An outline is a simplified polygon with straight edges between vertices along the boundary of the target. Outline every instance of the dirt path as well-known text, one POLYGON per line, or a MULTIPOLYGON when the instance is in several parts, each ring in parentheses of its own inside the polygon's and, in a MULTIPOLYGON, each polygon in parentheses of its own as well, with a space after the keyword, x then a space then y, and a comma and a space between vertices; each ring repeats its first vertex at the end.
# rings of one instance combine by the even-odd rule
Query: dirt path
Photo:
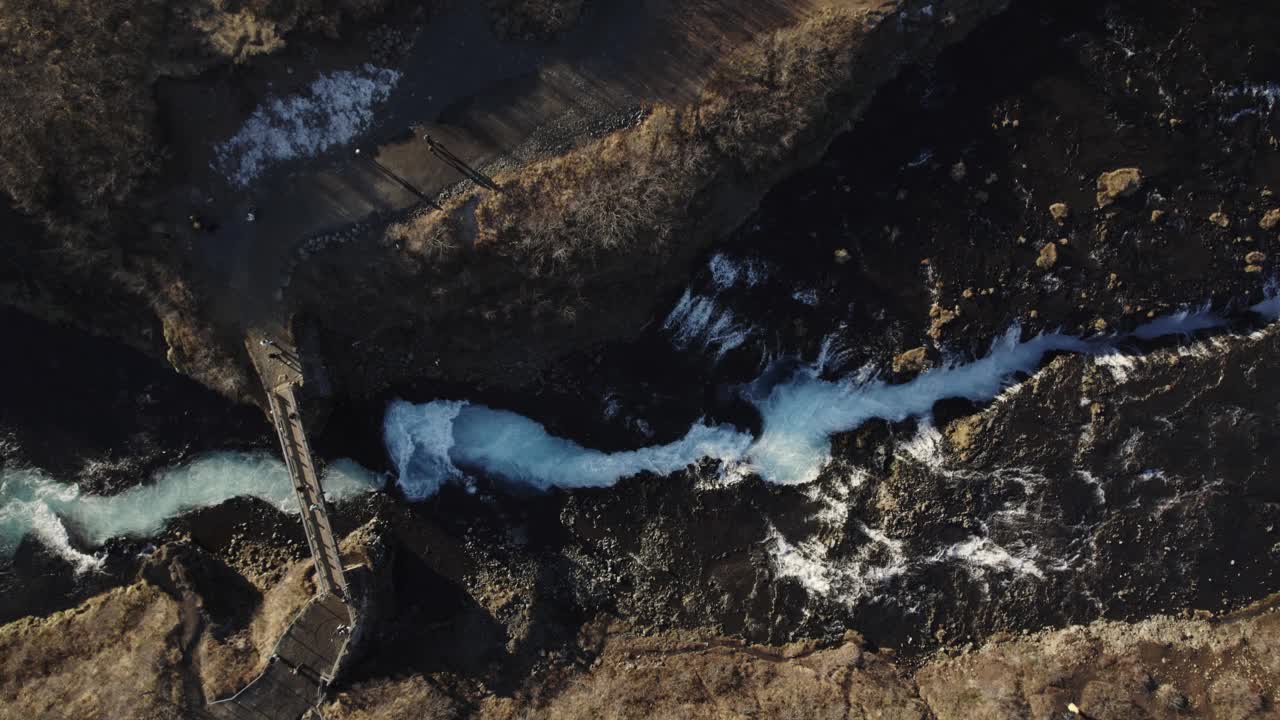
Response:
POLYGON ((180 141, 170 172, 183 180, 167 210, 170 226, 175 227, 196 271, 213 294, 217 320, 234 328, 279 326, 281 289, 299 244, 314 234, 336 230, 380 212, 406 210, 422 200, 376 166, 373 159, 430 197, 461 180, 457 174, 430 154, 420 136, 427 130, 473 165, 491 170, 562 150, 635 121, 643 103, 683 103, 695 98, 713 66, 727 51, 756 34, 793 24, 823 6, 863 0, 647 0, 632 4, 593 7, 570 34, 556 43, 501 42, 492 34, 481 7, 459 9, 429 22, 397 69, 402 75, 390 98, 378 107, 374 126, 350 144, 316 157, 275 166, 244 191, 235 189, 211 166, 214 146, 234 133, 252 109, 267 99, 296 92, 320 74, 365 63, 359 42, 317 53, 313 60, 290 56, 267 58, 244 73, 163 87, 169 137, 180 141), (186 218, 194 212, 218 224, 216 232, 193 232, 186 218))

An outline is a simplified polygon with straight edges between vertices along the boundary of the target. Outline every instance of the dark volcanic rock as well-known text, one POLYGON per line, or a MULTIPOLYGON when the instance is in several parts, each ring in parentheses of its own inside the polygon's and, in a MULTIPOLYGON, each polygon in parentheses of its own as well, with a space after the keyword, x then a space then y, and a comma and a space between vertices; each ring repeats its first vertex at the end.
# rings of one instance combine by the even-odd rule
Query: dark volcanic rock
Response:
POLYGON ((268 446, 273 439, 259 409, 232 403, 136 350, 107 339, 90 337, 70 328, 48 325, 31 317, 0 307, 0 335, 13 340, 0 360, 0 462, 37 466, 60 481, 78 483, 83 490, 96 494, 113 493, 147 480, 153 470, 180 463, 201 451, 268 446))

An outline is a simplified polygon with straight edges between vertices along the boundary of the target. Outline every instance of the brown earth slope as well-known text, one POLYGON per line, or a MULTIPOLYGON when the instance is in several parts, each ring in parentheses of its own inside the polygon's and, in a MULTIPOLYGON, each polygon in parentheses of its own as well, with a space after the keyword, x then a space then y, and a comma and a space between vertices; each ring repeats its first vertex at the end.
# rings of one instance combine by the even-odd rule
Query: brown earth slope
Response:
MULTIPOLYGON (((323 715, 342 720, 416 720, 420 718, 750 718, 1059 718, 1072 702, 1090 717, 1118 720, 1177 717, 1224 719, 1273 718, 1280 679, 1280 628, 1274 599, 1223 618, 1157 617, 1133 624, 1106 622, 1015 637, 995 637, 980 648, 929 657, 917 666, 897 662, 892 651, 873 649, 853 632, 833 644, 751 645, 705 633, 676 631, 645 636, 603 619, 583 627, 572 656, 550 658, 538 683, 517 693, 496 693, 486 685, 448 671, 366 678, 337 692, 323 715)), ((202 707, 205 696, 242 682, 244 667, 215 661, 210 648, 226 653, 262 651, 269 644, 220 632, 218 618, 227 619, 225 600, 211 595, 213 579, 247 582, 217 563, 180 546, 164 547, 144 578, 47 618, 25 619, 0 627, 0 715, 30 718, 108 717, 119 720, 190 717, 202 707)), ((294 605, 268 600, 237 616, 255 630, 294 605)))
POLYGON ((797 26, 758 39, 728 56, 691 107, 654 107, 640 124, 561 155, 495 176, 502 193, 473 188, 389 228, 385 237, 371 237, 323 251, 299 265, 289 289, 294 313, 317 328, 339 392, 363 394, 425 376, 506 384, 526 383, 551 360, 573 350, 633 334, 649 319, 655 305, 682 281, 693 256, 741 222, 773 183, 816 161, 834 137, 855 120, 874 92, 908 61, 924 61, 1005 3, 994 1, 950 3, 935 10, 913 2, 855 2, 823 12, 797 26))

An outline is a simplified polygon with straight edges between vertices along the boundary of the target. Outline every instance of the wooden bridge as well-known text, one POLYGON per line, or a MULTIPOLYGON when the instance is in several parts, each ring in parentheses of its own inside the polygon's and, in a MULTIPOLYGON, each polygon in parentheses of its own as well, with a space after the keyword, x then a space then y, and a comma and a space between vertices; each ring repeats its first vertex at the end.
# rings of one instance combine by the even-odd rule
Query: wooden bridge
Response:
POLYGON ((250 335, 245 344, 263 383, 272 422, 276 430, 300 509, 302 522, 315 566, 316 597, 310 599, 279 640, 264 672, 234 696, 209 704, 209 713, 215 717, 236 720, 295 720, 316 709, 343 664, 360 619, 347 580, 336 539, 329 521, 325 497, 304 428, 295 390, 303 381, 301 360, 295 351, 270 338, 250 335))

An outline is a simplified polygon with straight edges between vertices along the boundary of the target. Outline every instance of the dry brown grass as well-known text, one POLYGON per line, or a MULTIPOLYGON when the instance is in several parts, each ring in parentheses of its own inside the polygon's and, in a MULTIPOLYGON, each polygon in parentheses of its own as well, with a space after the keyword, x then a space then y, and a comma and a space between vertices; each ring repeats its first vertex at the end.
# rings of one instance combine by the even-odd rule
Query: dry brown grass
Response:
POLYGON ((864 27, 861 14, 829 10, 798 27, 771 34, 733 55, 716 74, 696 107, 681 110, 660 106, 638 125, 498 178, 504 189, 500 194, 477 189, 456 199, 442 211, 428 212, 392 227, 388 235, 406 246, 409 253, 430 262, 452 259, 467 248, 508 258, 532 278, 590 273, 604 258, 638 254, 661 255, 691 222, 696 205, 714 185, 741 180, 748 184, 764 183, 781 173, 806 143, 827 134, 836 97, 847 87, 853 68, 853 37, 864 27))
POLYGON ((162 157, 154 132, 156 110, 151 85, 162 74, 197 72, 219 62, 238 61, 254 53, 280 49, 288 32, 299 30, 336 35, 344 20, 366 18, 385 9, 393 0, 157 0, 0 0, 0 98, 0 185, 26 212, 78 225, 103 229, 112 215, 130 210, 162 157))
POLYGON ((844 124, 849 107, 850 85, 860 44, 850 41, 864 31, 867 22, 861 13, 831 9, 802 24, 769 34, 741 51, 731 55, 708 84, 699 104, 699 121, 708 142, 744 174, 772 173, 805 145, 831 134, 831 124, 844 124))
POLYGON ((432 258, 453 257, 464 245, 510 258, 532 277, 567 276, 612 254, 661 253, 673 239, 679 219, 686 216, 695 197, 715 173, 711 154, 705 144, 698 141, 691 121, 668 108, 659 108, 636 130, 614 134, 567 154, 536 164, 505 180, 504 191, 460 198, 443 213, 431 213, 393 227, 389 236, 406 243, 411 252, 432 258))
POLYGON ((0 628, 0 717, 36 720, 48 718, 102 718, 148 720, 182 717, 175 706, 183 701, 181 673, 182 654, 177 644, 181 629, 181 609, 173 599, 151 584, 140 583, 110 591, 75 608, 45 618, 20 620, 0 628))
POLYGON ((362 683, 340 693, 324 709, 324 716, 333 720, 406 720, 424 718, 450 720, 466 716, 457 702, 448 693, 423 676, 413 676, 403 679, 383 679, 362 683))
POLYGON ((93 224, 104 223, 112 210, 126 205, 158 162, 158 150, 151 136, 155 109, 149 90, 149 53, 164 32, 164 3, 159 0, 121 0, 53 2, 46 0, 0 0, 0 48, 5 49, 0 73, 0 185, 27 212, 93 224))
POLYGON ((238 692, 264 669, 276 643, 290 624, 313 595, 314 588, 307 579, 311 561, 294 562, 283 577, 264 594, 261 605, 256 609, 252 622, 241 632, 223 639, 217 639, 207 632, 202 636, 197 650, 201 680, 206 698, 214 699, 224 698, 238 692))
POLYGON ((681 108, 658 106, 640 123, 567 152, 496 175, 503 192, 464 187, 439 209, 426 210, 391 226, 380 243, 337 247, 301 262, 290 283, 292 310, 322 319, 323 331, 355 349, 334 351, 328 359, 336 385, 351 393, 375 392, 421 376, 424 361, 436 376, 513 385, 529 382, 554 358, 602 342, 626 337, 652 319, 652 309, 680 283, 689 264, 707 244, 744 221, 766 190, 793 172, 817 162, 828 145, 905 62, 924 61, 1003 5, 1005 0, 970 0, 930 23, 900 18, 901 5, 885 0, 820 11, 791 29, 760 36, 739 48, 714 71, 697 100, 681 108), (338 284, 347 290, 338 298, 331 290, 338 284), (904 31, 902 22, 919 22, 904 31))
POLYGON ((78 322, 97 332, 108 332, 146 350, 170 351, 170 363, 230 397, 249 397, 245 368, 235 361, 238 339, 218 338, 200 311, 200 302, 182 276, 173 248, 146 233, 144 207, 155 195, 153 183, 164 153, 157 140, 153 84, 159 76, 188 74, 280 48, 290 32, 321 32, 333 36, 347 19, 362 19, 388 8, 390 0, 0 0, 0 192, 11 196, 14 206, 43 224, 45 236, 28 233, 10 237, 12 255, 29 278, 6 290, 6 300, 48 319, 78 322))

